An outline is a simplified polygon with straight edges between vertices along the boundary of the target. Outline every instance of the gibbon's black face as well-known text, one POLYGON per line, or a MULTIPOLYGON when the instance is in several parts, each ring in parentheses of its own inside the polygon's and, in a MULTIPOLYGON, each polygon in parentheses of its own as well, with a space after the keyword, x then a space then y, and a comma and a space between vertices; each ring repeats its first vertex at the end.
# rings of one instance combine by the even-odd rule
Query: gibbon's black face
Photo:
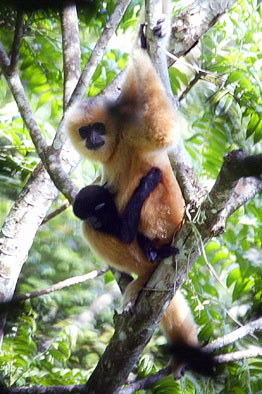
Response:
POLYGON ((85 144, 88 150, 97 150, 102 146, 106 143, 105 142, 102 136, 106 133, 105 125, 102 123, 97 122, 92 125, 84 126, 83 126, 79 128, 79 133, 81 137, 81 138, 86 140, 85 144))

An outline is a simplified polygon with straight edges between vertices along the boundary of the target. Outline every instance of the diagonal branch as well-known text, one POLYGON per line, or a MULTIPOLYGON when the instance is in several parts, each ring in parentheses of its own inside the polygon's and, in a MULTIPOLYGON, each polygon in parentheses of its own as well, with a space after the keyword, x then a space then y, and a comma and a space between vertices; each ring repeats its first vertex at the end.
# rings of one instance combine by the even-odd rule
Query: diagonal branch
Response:
POLYGON ((41 226, 43 225, 66 210, 70 205, 69 201, 66 201, 65 203, 55 210, 46 216, 43 220, 41 224, 41 226))
MULTIPOLYGON (((166 53, 165 51, 166 39, 160 39, 154 35, 152 30, 160 16, 162 15, 162 1, 148 0, 145 2, 146 6, 146 15, 148 19, 147 38, 148 52, 166 90, 168 95, 172 101, 175 109, 177 106, 177 101, 174 97, 172 92, 169 78, 166 53)), ((189 158, 181 138, 179 141, 173 148, 169 155, 170 160, 185 199, 186 205, 190 203, 196 205, 195 201, 199 202, 204 193, 200 185, 197 177, 191 166, 189 158)), ((176 125, 177 131, 178 133, 180 131, 178 125, 176 125)), ((167 25, 171 22, 166 21, 167 25)))
POLYGON ((234 150, 225 155, 223 164, 214 186, 210 192, 208 198, 212 205, 212 201, 215 201, 215 207, 218 212, 224 207, 225 203, 228 199, 233 190, 236 186, 239 179, 245 177, 258 176, 262 174, 262 155, 258 155, 248 156, 244 151, 240 150, 234 150))
POLYGON ((26 95, 17 71, 13 71, 11 75, 9 67, 11 63, 10 62, 6 52, 1 41, 0 42, 0 65, 2 66, 3 72, 9 87, 16 102, 22 117, 27 128, 28 129, 33 142, 40 157, 44 161, 45 157, 45 153, 47 148, 47 145, 43 137, 40 129, 36 121, 29 103, 27 99, 26 95))
POLYGON ((228 217, 236 211, 240 207, 251 199, 257 194, 262 191, 262 179, 255 177, 250 177, 248 178, 241 178, 238 182, 235 188, 230 195, 227 203, 224 209, 220 212, 220 216, 228 217))
POLYGON ((77 276, 72 277, 59 282, 54 284, 51 286, 45 289, 39 290, 33 292, 15 296, 12 300, 17 303, 18 302, 38 297, 44 295, 49 294, 53 292, 61 290, 65 288, 85 282, 89 280, 92 280, 102 275, 108 271, 110 269, 106 268, 104 268, 100 270, 95 270, 83 275, 77 276))
MULTIPOLYGON (((169 50, 177 57, 183 56, 191 50, 202 36, 217 22, 219 18, 229 10, 236 2, 236 0, 196 0, 185 10, 173 18, 172 23, 172 32, 169 50)), ((170 61, 171 65, 174 61, 170 61)))
POLYGON ((255 358, 259 356, 262 356, 262 347, 250 346, 248 349, 240 351, 232 352, 233 353, 224 354, 217 356, 214 357, 217 363, 221 364, 224 363, 229 363, 238 361, 249 358, 255 358))
POLYGON ((241 150, 235 150, 225 155, 223 164, 216 181, 201 208, 204 212, 210 224, 210 229, 214 235, 218 235, 224 231, 226 219, 236 210, 256 194, 262 190, 262 181, 261 177, 262 173, 262 155, 257 155, 249 156, 241 150), (213 217, 216 223, 212 226, 213 217))
POLYGON ((262 331, 262 318, 260 318, 247 324, 233 331, 228 334, 213 341, 209 344, 204 347, 205 350, 212 352, 228 345, 235 342, 240 339, 248 335, 252 334, 256 331, 262 331))
POLYGON ((120 394, 133 394, 140 390, 143 390, 151 386, 160 380, 166 377, 172 373, 172 369, 171 366, 167 366, 169 367, 164 368, 153 374, 143 379, 136 381, 133 383, 128 384, 128 386, 122 389, 119 393, 120 394))
POLYGON ((92 77, 96 69, 98 64, 101 62, 103 55, 108 43, 119 24, 131 0, 118 0, 117 4, 114 10, 106 24, 106 26, 103 31, 97 43, 96 44, 88 61, 84 68, 70 101, 69 105, 81 99, 90 83, 92 77))
MULTIPOLYGON (((102 59, 109 40, 112 36, 120 22, 131 0, 119 0, 104 29, 91 54, 89 59, 84 68, 81 75, 68 103, 68 107, 69 106, 78 101, 82 99, 84 94, 90 83, 93 75, 98 65, 102 59)), ((63 118, 58 127, 56 136, 53 144, 53 148, 56 149, 61 150, 61 141, 64 141, 65 138, 64 133, 64 125, 63 118)))

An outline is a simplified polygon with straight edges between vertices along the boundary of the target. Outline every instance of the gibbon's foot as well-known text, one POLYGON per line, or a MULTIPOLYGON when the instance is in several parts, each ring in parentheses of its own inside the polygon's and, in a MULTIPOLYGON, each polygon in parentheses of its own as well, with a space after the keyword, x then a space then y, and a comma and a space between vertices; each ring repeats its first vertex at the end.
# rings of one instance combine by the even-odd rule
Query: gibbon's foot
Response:
POLYGON ((204 376, 210 377, 214 376, 216 363, 212 354, 209 353, 202 350, 201 347, 192 346, 181 342, 172 345, 168 345, 168 352, 172 355, 173 359, 172 366, 174 378, 179 378, 185 374, 186 370, 191 370, 195 372, 204 376))
POLYGON ((124 293, 123 302, 123 309, 125 313, 129 314, 133 314, 135 310, 135 304, 139 294, 142 289, 147 282, 151 276, 147 277, 139 276, 137 278, 130 283, 129 284, 126 289, 124 293))
POLYGON ((153 241, 143 235, 142 233, 138 232, 137 237, 137 241, 145 256, 150 262, 162 261, 164 259, 175 255, 179 252, 178 248, 174 247, 170 244, 164 245, 159 248, 156 248, 153 241))
POLYGON ((129 302, 125 305, 123 305, 123 313, 128 316, 133 315, 135 312, 135 301, 131 301, 129 302))
MULTIPOLYGON (((167 24, 165 16, 164 16, 157 20, 157 22, 156 26, 154 26, 153 30, 153 34, 159 38, 164 38, 167 34, 169 30, 168 24, 167 24)), ((147 49, 146 35, 145 30, 147 23, 144 23, 140 24, 139 37, 140 35, 140 44, 142 49, 147 49)))
POLYGON ((164 38, 167 34, 169 29, 168 28, 168 24, 167 24, 165 16, 164 16, 159 19, 158 20, 156 25, 153 29, 153 34, 159 38, 164 38))
POLYGON ((145 30, 147 23, 145 22, 146 23, 141 23, 140 26, 139 34, 140 38, 140 44, 142 49, 147 49, 147 45, 146 38, 145 30))

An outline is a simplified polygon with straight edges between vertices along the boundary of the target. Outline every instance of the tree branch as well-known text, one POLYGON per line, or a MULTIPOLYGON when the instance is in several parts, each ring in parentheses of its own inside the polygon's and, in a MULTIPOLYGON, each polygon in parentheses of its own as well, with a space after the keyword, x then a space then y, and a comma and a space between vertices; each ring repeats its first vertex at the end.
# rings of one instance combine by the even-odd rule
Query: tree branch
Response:
MULTIPOLYGON (((76 87, 69 101, 68 106, 69 106, 78 100, 82 99, 86 89, 90 83, 92 77, 98 65, 101 61, 106 47, 109 40, 112 36, 121 20, 125 11, 131 0, 119 0, 114 10, 107 23, 105 28, 96 45, 79 79, 76 87)), ((63 118, 58 127, 56 135, 51 149, 45 162, 45 164, 54 182, 58 188, 68 199, 72 203, 77 192, 77 190, 72 183, 66 173, 61 170, 61 166, 58 159, 58 155, 65 140, 63 118), (56 172, 59 176, 58 177, 54 176, 56 172)), ((70 147, 64 148, 64 160, 73 155, 75 156, 74 167, 79 160, 79 155, 70 147), (68 155, 65 150, 69 150, 70 154, 68 155)))
POLYGON ((248 156, 244 151, 240 150, 234 150, 225 155, 223 164, 216 181, 212 189, 209 194, 208 198, 211 202, 215 200, 215 206, 218 213, 224 207, 225 203, 228 199, 233 190, 236 186, 239 179, 243 177, 258 176, 262 173, 262 155, 248 156))
POLYGON ((96 69, 98 64, 101 62, 103 55, 108 43, 119 24, 131 0, 119 0, 114 10, 106 24, 106 26, 103 31, 97 43, 96 44, 88 61, 84 68, 76 87, 70 100, 69 106, 70 105, 79 100, 82 99, 83 96, 90 83, 92 77, 96 69))
POLYGON ((257 194, 262 191, 262 180, 258 178, 252 177, 247 178, 243 178, 239 180, 235 188, 230 195, 227 203, 224 209, 220 213, 220 217, 229 217, 234 212, 257 194))
MULTIPOLYGON (((173 95, 171 87, 170 82, 167 64, 167 59, 165 50, 166 48, 166 42, 169 37, 169 31, 168 33, 168 37, 164 37, 160 39, 153 34, 153 28, 157 25, 157 20, 163 16, 163 0, 145 0, 145 13, 147 25, 146 35, 147 43, 147 49, 153 64, 159 75, 167 93, 171 100, 173 100, 173 95)), ((169 13, 165 16, 166 18, 165 23, 170 27, 170 17, 169 13)), ((176 105, 175 101, 173 105, 176 105)))
MULTIPOLYGON (((174 108, 177 108, 177 100, 174 100, 173 94, 171 88, 167 64, 167 60, 165 48, 166 46, 166 39, 160 39, 153 35, 153 28, 156 24, 157 21, 162 14, 162 0, 154 1, 156 0, 148 0, 145 2, 146 16, 146 21, 148 22, 147 33, 147 44, 149 53, 152 61, 160 77, 169 97, 172 100, 174 108)), ((195 201, 199 202, 200 196, 204 195, 198 181, 198 179, 191 166, 190 160, 181 138, 175 147, 174 145, 172 152, 170 152, 169 157, 174 171, 186 201, 186 205, 195 201)), ((170 21, 167 20, 167 25, 170 25, 170 21)))
POLYGON ((214 235, 219 235, 224 230, 226 218, 231 214, 256 193, 262 190, 262 180, 259 175, 258 179, 246 178, 239 181, 240 178, 253 176, 257 177, 257 175, 262 174, 262 155, 249 156, 241 150, 235 150, 225 155, 223 164, 215 183, 202 206, 202 209, 205 213, 210 223, 211 223, 215 213, 215 221, 216 223, 211 230, 214 235), (255 189, 252 188, 255 184, 255 189))
POLYGON ((25 387, 12 387, 8 388, 4 387, 0 387, 1 391, 2 394, 81 394, 85 392, 85 385, 83 384, 81 385, 57 386, 53 386, 45 387, 41 386, 25 387))
MULTIPOLYGON (((176 57, 182 56, 189 52, 191 48, 193 48, 201 37, 217 22, 219 18, 229 10, 237 0, 219 0, 215 1, 211 0, 195 0, 187 9, 172 19, 172 32, 169 49, 176 57)), ((174 63, 171 59, 170 64, 174 63)))
POLYGON ((57 209, 56 210, 52 212, 44 218, 41 224, 42 225, 46 224, 47 222, 57 216, 61 213, 65 211, 70 205, 70 204, 68 201, 65 203, 57 209))
POLYGON ((18 307, 20 302, 38 297, 49 294, 53 292, 62 290, 62 289, 76 285, 82 283, 100 276, 107 272, 110 268, 106 268, 99 270, 95 270, 84 275, 72 277, 54 284, 49 287, 45 289, 39 290, 29 293, 14 296, 12 300, 10 301, 0 303, 0 313, 6 313, 11 308, 18 307))
MULTIPOLYGON (((7 217, 0 233, 0 302, 11 301, 20 271, 27 257, 36 233, 43 219, 57 194, 57 190, 54 185, 42 164, 40 164, 35 169, 28 182, 23 189, 7 217)), ((2 337, 5 320, 5 316, 0 314, 0 345, 2 342, 2 337)))
POLYGON ((35 291, 30 293, 26 293, 21 295, 14 296, 12 302, 16 303, 29 299, 35 298, 40 296, 49 294, 53 292, 61 290, 65 288, 69 287, 82 283, 100 276, 107 272, 110 268, 106 268, 99 270, 95 270, 84 275, 76 276, 67 279, 54 284, 49 287, 45 289, 35 291))
POLYGON ((172 369, 171 366, 167 366, 169 367, 164 368, 153 374, 143 379, 136 381, 133 383, 128 384, 128 386, 122 389, 119 393, 120 394, 132 394, 140 390, 141 390, 145 389, 151 386, 160 380, 166 377, 172 373, 172 369))
POLYGON ((11 61, 9 69, 10 74, 17 72, 17 68, 18 64, 19 56, 21 41, 23 36, 23 32, 24 12, 22 11, 18 11, 17 16, 15 29, 15 33, 13 43, 11 55, 11 61))
POLYGON ((43 137, 40 129, 36 121, 31 108, 25 94, 25 92, 18 74, 14 69, 11 75, 9 69, 10 62, 1 41, 0 42, 0 64, 9 87, 16 102, 22 117, 29 132, 33 142, 40 157, 44 161, 45 157, 45 153, 47 149, 47 145, 43 137))
POLYGON ((52 147, 48 147, 42 135, 41 130, 37 123, 27 98, 19 76, 17 72, 13 72, 10 76, 9 69, 10 61, 0 40, 0 62, 6 79, 12 94, 18 106, 20 113, 29 132, 37 152, 57 188, 67 197, 70 202, 73 202, 75 196, 78 190, 74 185, 69 175, 68 175, 79 161, 79 156, 71 146, 64 146, 61 156, 61 162, 55 153, 61 150, 61 147, 64 142, 64 137, 58 135, 52 147))
POLYGON ((262 347, 257 347, 253 346, 248 349, 240 351, 230 353, 217 356, 214 357, 215 361, 220 364, 225 363, 229 363, 238 361, 249 358, 256 358, 254 357, 262 356, 262 347))
POLYGON ((71 0, 63 1, 63 7, 61 13, 61 27, 62 33, 64 76, 64 111, 67 106, 70 98, 75 88, 81 73, 81 54, 78 21, 77 11, 75 2, 71 0))
POLYGON ((262 331, 262 318, 260 318, 256 320, 249 323, 244 326, 241 327, 222 337, 216 339, 209 344, 204 347, 205 350, 212 352, 228 345, 235 342, 240 339, 248 335, 252 334, 256 331, 262 331))

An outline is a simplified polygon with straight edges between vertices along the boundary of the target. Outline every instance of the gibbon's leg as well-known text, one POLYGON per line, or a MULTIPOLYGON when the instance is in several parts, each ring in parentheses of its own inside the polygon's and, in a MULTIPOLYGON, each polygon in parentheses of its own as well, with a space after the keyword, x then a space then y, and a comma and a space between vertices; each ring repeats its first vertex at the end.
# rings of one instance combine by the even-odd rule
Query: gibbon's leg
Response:
POLYGON ((117 210, 112 194, 103 186, 91 185, 80 190, 75 199, 73 206, 73 210, 76 216, 83 220, 87 221, 88 224, 95 229, 114 236, 128 244, 134 241, 137 234, 141 211, 143 204, 150 194, 157 186, 161 180, 162 176, 162 172, 158 168, 152 167, 147 175, 141 178, 139 185, 135 190, 122 215, 120 216, 117 210))

